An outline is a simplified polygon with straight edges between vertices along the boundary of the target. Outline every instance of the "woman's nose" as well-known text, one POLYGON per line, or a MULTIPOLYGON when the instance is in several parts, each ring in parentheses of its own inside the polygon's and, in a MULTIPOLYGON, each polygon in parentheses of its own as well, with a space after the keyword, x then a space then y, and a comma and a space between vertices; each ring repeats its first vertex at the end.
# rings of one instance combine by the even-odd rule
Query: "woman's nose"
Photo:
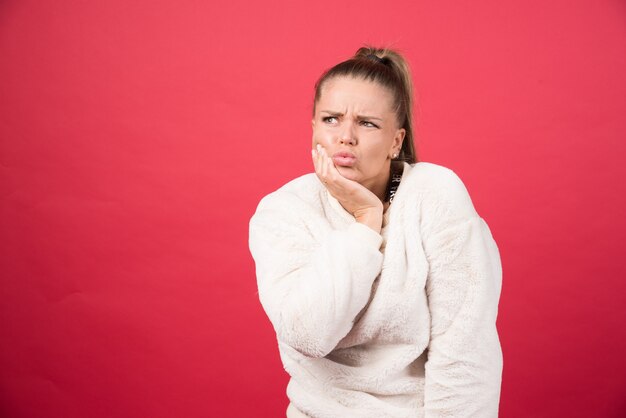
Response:
POLYGON ((355 142, 352 136, 350 135, 348 136, 342 136, 339 141, 341 144, 348 145, 355 145, 355 142))
POLYGON ((344 145, 356 145, 356 140, 354 132, 353 133, 351 128, 350 127, 346 127, 346 129, 341 132, 339 136, 339 142, 344 145))

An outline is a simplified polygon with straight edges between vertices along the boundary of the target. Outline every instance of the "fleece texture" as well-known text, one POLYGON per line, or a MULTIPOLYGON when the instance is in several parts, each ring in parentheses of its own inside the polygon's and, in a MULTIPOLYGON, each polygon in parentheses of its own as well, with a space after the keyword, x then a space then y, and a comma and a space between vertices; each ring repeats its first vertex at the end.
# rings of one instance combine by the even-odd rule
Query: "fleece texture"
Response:
POLYGON ((498 415, 503 359, 496 324, 502 281, 502 271, 499 251, 487 223, 477 214, 463 181, 452 170, 434 163, 421 162, 414 164, 405 163, 402 179, 393 201, 385 213, 381 234, 355 220, 328 191, 315 174, 310 173, 294 179, 261 200, 249 224, 249 247, 255 262, 259 300, 276 333, 280 357, 290 378, 286 393, 293 406, 306 415, 317 418, 364 417, 419 417, 490 418, 498 415))

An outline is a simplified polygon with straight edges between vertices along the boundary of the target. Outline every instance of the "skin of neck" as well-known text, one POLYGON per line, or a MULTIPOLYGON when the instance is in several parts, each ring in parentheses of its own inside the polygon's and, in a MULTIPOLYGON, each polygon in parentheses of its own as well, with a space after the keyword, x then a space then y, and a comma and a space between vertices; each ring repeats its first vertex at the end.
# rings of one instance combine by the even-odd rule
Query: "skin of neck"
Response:
POLYGON ((390 160, 385 164, 386 168, 382 171, 386 174, 381 178, 376 180, 370 184, 362 184, 367 188, 379 198, 384 205, 385 201, 386 193, 390 175, 390 160))

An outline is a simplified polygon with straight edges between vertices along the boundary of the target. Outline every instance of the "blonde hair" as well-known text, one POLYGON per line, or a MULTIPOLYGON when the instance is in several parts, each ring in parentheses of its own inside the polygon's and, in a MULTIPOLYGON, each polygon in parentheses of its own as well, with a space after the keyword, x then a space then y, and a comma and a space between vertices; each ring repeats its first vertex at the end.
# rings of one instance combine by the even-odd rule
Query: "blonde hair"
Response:
POLYGON ((398 120, 399 125, 406 131, 401 150, 399 155, 396 159, 415 164, 418 160, 414 144, 413 101, 413 85, 409 67, 407 61, 397 51, 386 48, 376 48, 369 46, 365 46, 358 49, 353 57, 334 66, 323 73, 315 84, 315 93, 313 110, 315 114, 315 107, 321 95, 321 91, 328 80, 337 77, 348 77, 359 78, 375 82, 391 91, 394 97, 394 107, 398 120))

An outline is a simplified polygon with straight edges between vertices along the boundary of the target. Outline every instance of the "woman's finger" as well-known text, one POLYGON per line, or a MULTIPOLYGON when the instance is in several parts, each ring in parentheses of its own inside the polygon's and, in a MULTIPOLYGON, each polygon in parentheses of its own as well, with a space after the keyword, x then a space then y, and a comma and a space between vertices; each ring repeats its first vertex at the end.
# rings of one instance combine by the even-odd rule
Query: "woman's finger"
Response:
POLYGON ((315 151, 315 161, 318 173, 321 174, 322 163, 322 159, 321 150, 319 146, 320 145, 318 145, 315 151))
POLYGON ((315 171, 318 175, 319 177, 320 171, 320 158, 319 153, 317 149, 312 149, 312 157, 315 171))
POLYGON ((326 181, 327 179, 327 165, 325 153, 325 149, 322 146, 318 145, 319 152, 320 156, 320 173, 322 177, 322 179, 326 181))
POLYGON ((321 145, 317 144, 316 148, 312 150, 313 160, 316 174, 321 181, 322 181, 325 185, 327 181, 324 176, 324 160, 323 149, 321 145))
POLYGON ((326 166, 326 175, 329 180, 330 181, 334 183, 340 176, 340 175, 332 159, 326 152, 326 150, 324 150, 324 155, 326 166))

